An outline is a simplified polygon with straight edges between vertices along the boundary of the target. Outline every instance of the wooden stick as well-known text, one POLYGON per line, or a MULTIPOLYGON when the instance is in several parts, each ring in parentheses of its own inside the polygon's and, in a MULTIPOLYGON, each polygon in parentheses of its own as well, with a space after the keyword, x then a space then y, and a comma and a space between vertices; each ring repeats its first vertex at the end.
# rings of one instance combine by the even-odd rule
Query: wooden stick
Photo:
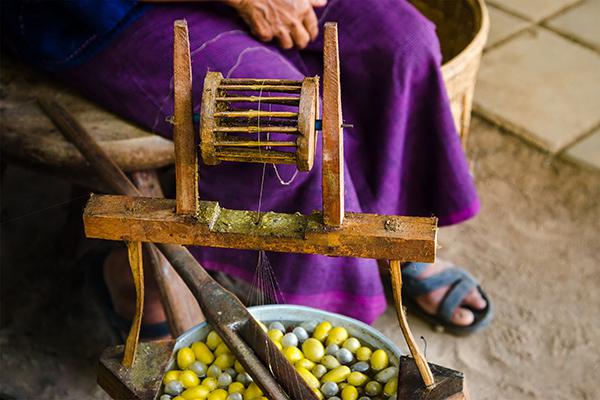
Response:
POLYGON ((290 134, 298 134, 299 132, 298 128, 293 126, 270 126, 272 125, 261 127, 251 125, 249 126, 221 127, 214 128, 214 132, 223 133, 248 133, 252 134, 262 132, 272 132, 290 134))
POLYGON ((99 157, 107 157, 105 162, 94 166, 102 181, 107 182, 115 182, 112 188, 117 193, 131 195, 136 195, 138 192, 136 188, 112 159, 108 158, 105 151, 97 144, 85 130, 81 124, 76 120, 62 107, 55 102, 42 99, 38 99, 38 104, 45 113, 57 127, 67 140, 74 144, 89 162, 89 159, 96 159, 99 157), (86 134, 81 133, 86 132, 86 134))
POLYGON ((434 378, 429 365, 417 345, 409 327, 404 308, 402 304, 402 298, 401 296, 402 286, 401 265, 399 260, 390 260, 389 265, 391 276, 395 306, 400 327, 403 335, 416 364, 423 381, 426 387, 429 387, 435 384, 434 378))
POLYGON ((214 115, 215 117, 236 118, 258 118, 256 117, 266 118, 270 117, 277 118, 298 118, 298 112, 276 111, 269 111, 249 110, 247 111, 229 111, 215 112, 214 115))
POLYGON ((296 164, 296 155, 292 152, 276 151, 263 149, 259 151, 258 149, 239 149, 235 150, 223 149, 217 149, 216 153, 218 158, 223 161, 242 162, 267 163, 284 164, 296 164))
POLYGON ((138 241, 128 241, 127 244, 129 261, 136 293, 136 300, 135 313, 129 333, 125 343, 124 354, 122 364, 127 368, 131 367, 135 360, 138 345, 143 313, 144 299, 144 282, 143 273, 142 250, 142 242, 138 241))
POLYGON ((344 218, 344 172, 343 139, 340 78, 337 24, 329 22, 325 24, 324 39, 323 107, 323 125, 322 130, 323 164, 322 168, 323 218, 326 225, 334 227, 338 227, 342 225, 344 218))
POLYGON ((298 97, 264 96, 266 97, 258 96, 232 96, 230 97, 220 97, 216 98, 216 101, 227 102, 242 102, 259 103, 273 104, 294 105, 298 105, 301 99, 298 97))
POLYGON ((301 86, 292 86, 270 85, 262 85, 258 84, 256 85, 219 85, 218 89, 236 91, 253 91, 272 92, 301 93, 301 86))
POLYGON ((302 86, 302 80, 297 80, 275 79, 268 79, 246 78, 226 78, 222 80, 222 84, 229 85, 259 85, 266 84, 273 85, 296 86, 302 86))
POLYGON ((193 118, 192 95, 192 78, 188 29, 186 20, 177 20, 174 24, 174 54, 173 58, 174 64, 174 124, 173 128, 175 151, 177 213, 182 214, 196 214, 198 209, 198 167, 197 150, 195 144, 193 118))
POLYGON ((230 140, 232 141, 223 141, 215 142, 214 146, 229 147, 289 147, 296 147, 296 142, 286 141, 236 141, 230 140))

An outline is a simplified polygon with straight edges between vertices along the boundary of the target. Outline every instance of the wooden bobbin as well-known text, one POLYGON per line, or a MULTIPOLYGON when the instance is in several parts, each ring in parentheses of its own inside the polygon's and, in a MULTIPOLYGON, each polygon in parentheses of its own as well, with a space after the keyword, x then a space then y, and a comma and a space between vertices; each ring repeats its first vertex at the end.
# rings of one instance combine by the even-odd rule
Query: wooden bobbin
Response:
POLYGON ((318 117, 318 77, 308 77, 301 81, 274 79, 227 79, 219 72, 208 72, 205 78, 201 109, 201 153, 204 163, 208 165, 216 165, 224 161, 282 164, 295 164, 300 171, 311 171, 314 162, 316 137, 315 124, 318 117))

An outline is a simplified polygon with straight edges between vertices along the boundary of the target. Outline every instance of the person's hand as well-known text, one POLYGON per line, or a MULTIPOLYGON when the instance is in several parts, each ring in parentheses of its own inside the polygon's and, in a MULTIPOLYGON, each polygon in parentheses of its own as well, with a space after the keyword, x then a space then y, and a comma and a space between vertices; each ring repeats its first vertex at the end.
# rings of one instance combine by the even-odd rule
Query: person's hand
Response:
POLYGON ((229 0, 228 3, 235 8, 251 29, 252 33, 259 39, 263 41, 270 41, 275 38, 285 50, 293 47, 302 48, 306 47, 310 41, 315 39, 318 34, 318 21, 313 8, 325 6, 328 0, 229 0))

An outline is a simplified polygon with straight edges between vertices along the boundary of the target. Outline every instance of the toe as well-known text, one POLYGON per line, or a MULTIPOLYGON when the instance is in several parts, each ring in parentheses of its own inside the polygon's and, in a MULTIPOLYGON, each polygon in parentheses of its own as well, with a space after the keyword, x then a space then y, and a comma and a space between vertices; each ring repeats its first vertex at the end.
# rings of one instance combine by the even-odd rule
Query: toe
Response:
POLYGON ((469 310, 462 307, 458 307, 453 313, 451 318, 451 322, 456 325, 461 326, 468 326, 473 323, 475 318, 473 313, 469 310))
POLYGON ((482 310, 486 308, 487 304, 485 300, 481 295, 480 291, 476 288, 473 288, 465 298, 461 304, 476 310, 482 310))

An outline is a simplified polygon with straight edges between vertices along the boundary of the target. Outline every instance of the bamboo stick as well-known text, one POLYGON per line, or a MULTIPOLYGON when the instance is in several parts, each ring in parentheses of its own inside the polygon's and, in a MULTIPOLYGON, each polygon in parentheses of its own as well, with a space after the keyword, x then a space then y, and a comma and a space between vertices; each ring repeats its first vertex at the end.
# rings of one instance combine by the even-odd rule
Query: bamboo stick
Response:
POLYGON ((223 161, 246 162, 266 163, 287 164, 296 164, 296 157, 295 153, 291 152, 274 151, 264 150, 238 149, 234 151, 228 150, 218 149, 217 154, 218 158, 223 161))
POLYGON ((277 118, 298 118, 298 112, 278 111, 269 111, 249 110, 246 111, 227 111, 215 112, 214 115, 215 117, 236 118, 255 118, 259 117, 264 118, 272 117, 277 118))
POLYGON ((301 93, 301 86, 293 86, 271 85, 262 85, 258 84, 256 85, 219 85, 218 89, 222 90, 241 91, 253 91, 272 92, 301 93))
POLYGON ((402 281, 400 260, 390 260, 389 265, 396 311, 402 333, 418 368, 420 374, 426 387, 430 387, 435 383, 433 375, 427 362, 417 345, 408 324, 405 311, 402 302, 401 294, 402 288, 402 281))
POLYGON ((291 134, 295 134, 299 133, 298 128, 293 126, 255 126, 252 125, 248 126, 243 126, 221 127, 216 127, 213 132, 222 133, 250 133, 269 132, 284 133, 291 134))
POLYGON ((296 147, 296 142, 288 141, 221 141, 215 143, 215 146, 228 147, 288 147, 296 147))
POLYGON ((217 101, 226 102, 244 102, 272 104, 293 105, 298 105, 300 101, 299 97, 272 96, 271 96, 231 96, 227 97, 220 97, 216 98, 217 101))
POLYGON ((242 85, 240 84, 249 85, 261 85, 266 83, 270 85, 301 86, 303 81, 280 79, 267 79, 245 78, 226 78, 222 80, 222 84, 229 85, 231 84, 236 85, 242 85))

